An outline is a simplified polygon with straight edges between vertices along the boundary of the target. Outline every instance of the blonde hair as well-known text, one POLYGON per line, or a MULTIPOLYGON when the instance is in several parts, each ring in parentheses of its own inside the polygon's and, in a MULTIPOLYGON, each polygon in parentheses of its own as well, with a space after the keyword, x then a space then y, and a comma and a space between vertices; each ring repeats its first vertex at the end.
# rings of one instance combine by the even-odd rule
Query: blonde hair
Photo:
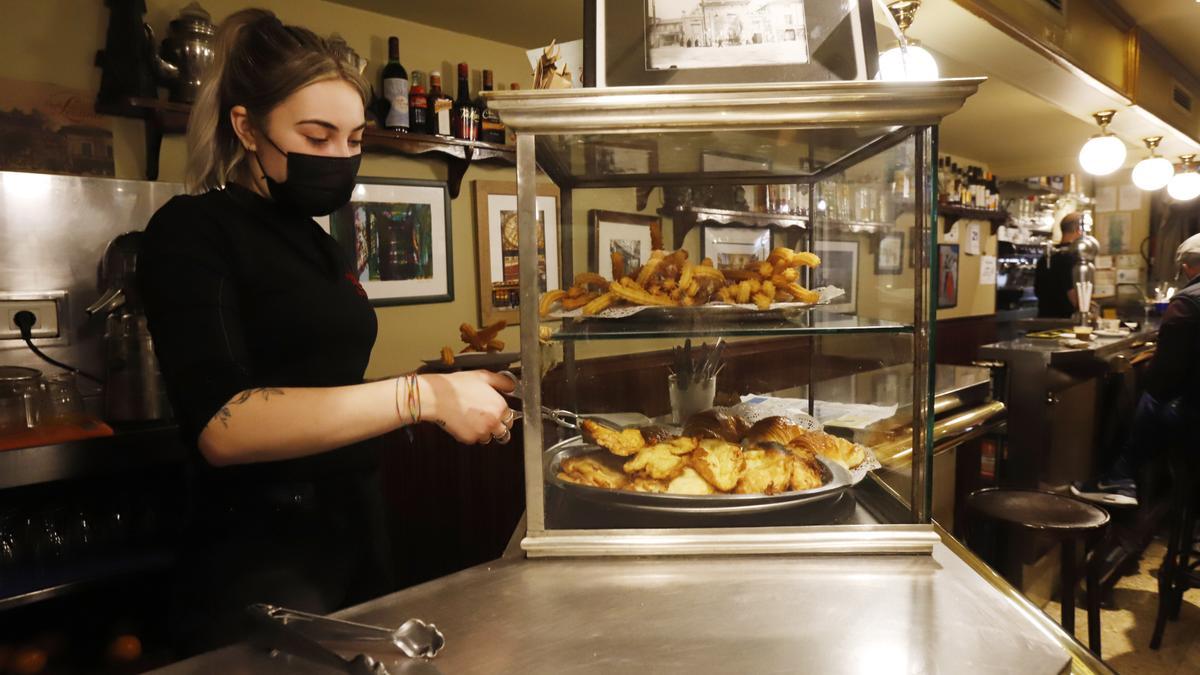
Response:
POLYGON ((344 80, 357 88, 365 107, 369 99, 369 87, 355 66, 358 57, 343 40, 322 38, 302 27, 284 25, 272 12, 261 9, 245 9, 230 15, 218 28, 215 39, 215 58, 191 112, 187 132, 186 188, 192 195, 223 186, 231 179, 248 176, 245 151, 232 126, 229 111, 236 105, 245 106, 250 118, 260 129, 270 111, 299 89, 315 82, 330 79, 344 80))

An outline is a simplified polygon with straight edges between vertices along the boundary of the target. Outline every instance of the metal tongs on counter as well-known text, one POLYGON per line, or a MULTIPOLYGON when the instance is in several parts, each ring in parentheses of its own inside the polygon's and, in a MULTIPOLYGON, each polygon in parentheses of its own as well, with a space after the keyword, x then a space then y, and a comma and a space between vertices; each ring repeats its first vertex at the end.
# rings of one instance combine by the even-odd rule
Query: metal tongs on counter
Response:
POLYGON ((435 625, 416 619, 409 619, 395 629, 336 619, 267 604, 253 604, 246 609, 265 632, 258 637, 266 646, 356 675, 388 675, 384 665, 369 655, 361 653, 351 659, 345 659, 324 642, 379 646, 383 649, 395 648, 410 658, 433 658, 445 646, 445 638, 435 625))

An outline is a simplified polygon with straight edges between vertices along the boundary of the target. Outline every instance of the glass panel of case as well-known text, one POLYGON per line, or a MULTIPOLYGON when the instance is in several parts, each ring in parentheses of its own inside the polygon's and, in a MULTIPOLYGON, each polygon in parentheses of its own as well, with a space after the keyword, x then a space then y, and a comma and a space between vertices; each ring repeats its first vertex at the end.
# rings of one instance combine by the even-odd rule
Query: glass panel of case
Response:
MULTIPOLYGON (((732 140, 713 134, 655 134, 636 137, 552 136, 538 139, 538 162, 554 177, 553 163, 568 159, 574 189, 564 189, 561 243, 564 297, 544 307, 543 406, 586 416, 583 432, 546 422, 542 471, 547 529, 765 526, 907 522, 907 510, 885 507, 887 490, 865 472, 877 464, 868 446, 877 440, 911 432, 911 428, 889 422, 911 414, 914 307, 915 142, 911 135, 828 171, 827 166, 885 131, 840 130, 742 132, 732 140), (659 172, 681 179, 665 186, 588 187, 590 179, 612 174, 641 175, 659 172), (785 155, 811 177, 789 177, 787 183, 730 181, 725 172, 740 172, 753 178, 777 171, 785 155), (788 288, 824 289, 817 306, 798 306, 788 288), (704 183, 704 167, 723 174, 717 185, 704 183), (636 154, 638 146, 655 149, 655 160, 636 154), (725 278, 694 289, 696 279, 725 278), (612 153, 596 165, 596 150, 612 153)), ((886 484, 906 502, 910 497, 906 472, 888 467, 886 484)))

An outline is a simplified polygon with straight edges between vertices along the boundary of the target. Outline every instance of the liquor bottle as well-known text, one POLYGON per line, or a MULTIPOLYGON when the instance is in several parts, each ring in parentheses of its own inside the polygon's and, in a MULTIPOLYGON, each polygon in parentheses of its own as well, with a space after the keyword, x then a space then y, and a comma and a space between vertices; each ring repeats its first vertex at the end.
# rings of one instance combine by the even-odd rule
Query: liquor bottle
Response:
POLYGON ((428 133, 428 100, 423 83, 423 74, 419 71, 414 71, 411 75, 411 82, 409 100, 409 118, 411 131, 415 133, 428 133))
POLYGON ((458 85, 457 96, 453 103, 452 119, 454 136, 459 139, 471 141, 476 140, 476 134, 478 114, 469 95, 469 68, 467 63, 458 63, 458 85))
MULTIPOLYGON (((490 143, 501 144, 506 143, 506 129, 498 114, 488 106, 484 98, 481 94, 477 101, 480 123, 479 140, 490 143)), ((483 70, 482 92, 493 91, 493 75, 491 70, 483 70)))
POLYGON ((956 163, 951 162, 947 178, 947 202, 953 204, 961 204, 961 196, 962 194, 958 167, 956 163))
POLYGON ((383 95, 390 105, 385 120, 385 126, 390 129, 408 131, 410 127, 409 110, 409 84, 408 73, 399 60, 399 42, 397 36, 391 36, 388 41, 389 59, 382 72, 383 95))
POLYGON ((427 115, 428 133, 433 135, 452 136, 451 113, 452 103, 450 99, 444 95, 442 88, 442 79, 439 71, 431 71, 430 76, 430 89, 427 100, 427 115))

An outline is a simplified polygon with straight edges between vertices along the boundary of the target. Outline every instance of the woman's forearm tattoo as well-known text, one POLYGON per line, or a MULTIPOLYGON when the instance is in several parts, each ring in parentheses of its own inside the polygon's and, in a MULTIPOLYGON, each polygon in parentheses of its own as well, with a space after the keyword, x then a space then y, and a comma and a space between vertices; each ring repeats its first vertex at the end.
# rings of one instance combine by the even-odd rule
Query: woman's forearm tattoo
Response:
POLYGON ((231 406, 244 404, 256 395, 260 395, 264 400, 268 400, 273 396, 281 396, 285 394, 283 389, 272 387, 260 387, 242 391, 237 396, 232 399, 216 413, 215 418, 221 422, 224 427, 228 428, 230 420, 232 416, 231 406))

